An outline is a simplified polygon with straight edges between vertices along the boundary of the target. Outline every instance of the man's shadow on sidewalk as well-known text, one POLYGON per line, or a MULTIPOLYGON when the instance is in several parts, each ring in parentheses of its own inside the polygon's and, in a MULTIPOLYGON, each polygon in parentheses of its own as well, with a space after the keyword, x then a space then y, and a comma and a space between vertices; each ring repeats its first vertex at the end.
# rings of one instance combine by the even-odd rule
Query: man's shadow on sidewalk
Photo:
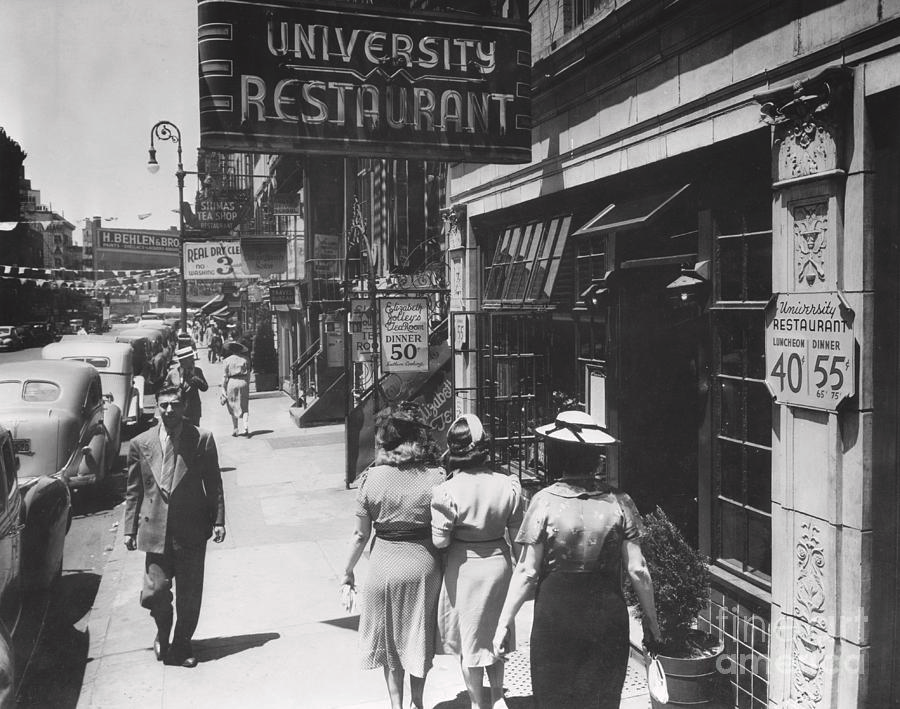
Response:
POLYGON ((280 639, 280 633, 271 632, 225 637, 217 637, 192 641, 192 646, 198 661, 202 663, 220 659, 243 651, 262 646, 273 640, 280 639))

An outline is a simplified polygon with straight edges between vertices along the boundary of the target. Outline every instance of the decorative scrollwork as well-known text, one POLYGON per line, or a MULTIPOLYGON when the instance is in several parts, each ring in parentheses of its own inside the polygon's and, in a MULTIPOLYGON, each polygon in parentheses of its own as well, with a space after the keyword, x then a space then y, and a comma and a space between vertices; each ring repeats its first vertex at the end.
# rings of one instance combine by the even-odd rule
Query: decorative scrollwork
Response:
POLYGON ((793 227, 794 235, 795 269, 796 281, 811 286, 818 282, 824 282, 826 274, 826 264, 825 257, 828 244, 828 217, 827 202, 803 205, 793 209, 794 223, 793 227))
POLYGON ((791 696, 801 708, 813 709, 821 703, 823 678, 822 670, 826 652, 825 635, 828 631, 825 610, 825 594, 823 581, 825 562, 824 549, 819 538, 820 530, 813 522, 801 523, 801 535, 796 547, 796 593, 794 601, 794 614, 801 622, 797 623, 792 643, 791 682, 791 696))

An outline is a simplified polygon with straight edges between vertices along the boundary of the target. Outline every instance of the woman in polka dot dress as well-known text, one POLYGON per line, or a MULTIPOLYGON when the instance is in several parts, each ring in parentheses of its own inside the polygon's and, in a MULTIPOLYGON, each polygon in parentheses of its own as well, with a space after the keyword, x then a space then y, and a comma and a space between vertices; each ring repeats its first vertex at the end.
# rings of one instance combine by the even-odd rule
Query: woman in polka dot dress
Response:
POLYGON ((434 465, 434 446, 428 434, 429 428, 416 409, 406 406, 382 413, 376 438, 377 452, 374 463, 360 478, 357 495, 356 525, 342 583, 354 586, 354 569, 374 529, 375 539, 371 552, 368 574, 360 590, 360 639, 363 669, 383 668, 392 709, 402 709, 405 673, 409 672, 412 708, 422 709, 425 678, 432 665, 435 644, 437 607, 442 578, 440 559, 431 539, 431 490, 445 478, 443 469, 434 465))

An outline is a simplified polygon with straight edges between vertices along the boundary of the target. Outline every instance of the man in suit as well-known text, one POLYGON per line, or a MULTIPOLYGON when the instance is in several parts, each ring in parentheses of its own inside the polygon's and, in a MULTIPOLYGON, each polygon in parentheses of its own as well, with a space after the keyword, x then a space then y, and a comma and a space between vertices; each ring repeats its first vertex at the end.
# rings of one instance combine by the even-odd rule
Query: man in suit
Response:
POLYGON ((204 392, 208 390, 208 384, 201 369, 195 365, 195 350, 190 346, 185 346, 175 351, 175 358, 178 362, 178 366, 168 371, 163 386, 175 386, 181 389, 183 402, 185 407, 185 418, 195 426, 199 426, 201 414, 201 402, 199 392, 204 392))
POLYGON ((180 387, 164 387, 157 395, 158 425, 132 439, 128 455, 127 482, 123 527, 125 547, 130 550, 138 549, 146 553, 145 571, 140 599, 141 605, 149 610, 157 625, 154 649, 157 659, 168 664, 194 667, 198 664, 190 642, 198 622, 202 596, 206 545, 211 535, 217 544, 225 539, 223 490, 215 441, 210 432, 199 429, 184 419, 185 406, 180 387), (172 579, 176 579, 175 611, 173 615, 172 579), (173 620, 175 624, 170 643, 173 620))

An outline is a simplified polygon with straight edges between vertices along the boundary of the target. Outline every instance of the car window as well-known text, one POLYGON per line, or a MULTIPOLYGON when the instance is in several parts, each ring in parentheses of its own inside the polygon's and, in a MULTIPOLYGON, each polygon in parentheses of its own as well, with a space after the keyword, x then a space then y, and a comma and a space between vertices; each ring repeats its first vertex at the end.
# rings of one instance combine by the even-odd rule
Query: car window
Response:
POLYGON ((110 364, 109 358, 93 356, 73 356, 71 357, 65 357, 62 359, 68 360, 81 361, 90 364, 96 368, 108 368, 110 364))
POLYGON ((102 389, 99 377, 93 377, 87 391, 85 406, 87 410, 91 410, 98 406, 101 402, 102 396, 102 389))
POLYGON ((22 393, 22 400, 28 402, 52 402, 57 400, 61 393, 61 388, 56 384, 52 382, 42 381, 26 381, 22 393))
POLYGON ((0 335, 7 335, 11 333, 12 329, 11 327, 0 327, 0 335))
POLYGON ((19 380, 7 380, 5 381, 0 381, 0 401, 18 400, 21 396, 22 382, 19 380))

